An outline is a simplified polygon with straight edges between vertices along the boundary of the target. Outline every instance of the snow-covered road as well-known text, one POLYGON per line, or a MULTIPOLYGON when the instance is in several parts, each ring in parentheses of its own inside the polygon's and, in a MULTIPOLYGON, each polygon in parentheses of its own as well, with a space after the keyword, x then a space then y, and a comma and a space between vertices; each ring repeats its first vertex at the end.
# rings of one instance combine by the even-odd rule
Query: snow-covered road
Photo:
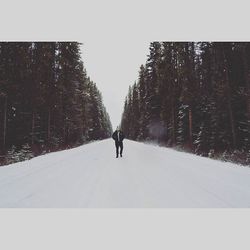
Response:
POLYGON ((89 207, 94 208, 129 207, 134 208, 143 207, 250 207, 250 168, 213 160, 175 151, 170 149, 140 143, 127 140, 124 141, 124 157, 116 159, 113 140, 110 139, 92 143, 73 149, 45 155, 23 162, 0 168, 0 207, 89 207))

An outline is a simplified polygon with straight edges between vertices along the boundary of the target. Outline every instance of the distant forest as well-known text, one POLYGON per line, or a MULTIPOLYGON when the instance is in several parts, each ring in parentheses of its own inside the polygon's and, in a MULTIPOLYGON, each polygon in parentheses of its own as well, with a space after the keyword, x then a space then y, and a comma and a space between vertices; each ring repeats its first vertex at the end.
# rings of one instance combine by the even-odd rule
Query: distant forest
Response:
POLYGON ((145 64, 140 67, 138 80, 130 87, 125 101, 121 124, 122 129, 129 139, 141 141, 153 141, 159 144, 202 155, 243 164, 250 164, 250 43, 244 42, 152 42, 150 45, 148 58, 145 64))
POLYGON ((92 140, 104 139, 111 136, 112 128, 110 120, 102 101, 102 97, 95 84, 88 77, 81 58, 80 48, 80 44, 76 42, 0 42, 0 164, 7 164, 27 159, 47 152, 60 150, 77 146, 92 140))

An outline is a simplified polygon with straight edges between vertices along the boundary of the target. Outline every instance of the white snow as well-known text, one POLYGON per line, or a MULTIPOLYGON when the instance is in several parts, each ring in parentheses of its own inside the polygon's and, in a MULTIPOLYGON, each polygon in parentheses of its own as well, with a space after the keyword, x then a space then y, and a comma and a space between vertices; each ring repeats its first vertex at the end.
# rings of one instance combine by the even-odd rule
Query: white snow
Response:
POLYGON ((250 207, 250 168, 200 157, 190 154, 175 151, 171 149, 125 140, 124 145, 124 157, 116 159, 114 143, 111 139, 91 143, 74 149, 49 154, 35 158, 31 160, 7 166, 0 167, 0 207, 75 207, 89 207, 93 208, 106 207, 128 207, 132 208, 147 207, 250 207))

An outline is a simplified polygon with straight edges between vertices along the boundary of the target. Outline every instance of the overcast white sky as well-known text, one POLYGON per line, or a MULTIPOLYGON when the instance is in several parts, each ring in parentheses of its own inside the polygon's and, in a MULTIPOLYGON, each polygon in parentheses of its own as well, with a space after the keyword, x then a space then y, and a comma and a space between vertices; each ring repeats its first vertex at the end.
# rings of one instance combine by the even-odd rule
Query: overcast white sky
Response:
POLYGON ((138 73, 140 65, 145 63, 146 61, 149 49, 149 42, 137 41, 133 41, 133 39, 124 41, 103 39, 102 41, 97 40, 93 41, 83 41, 82 49, 83 61, 89 77, 95 82, 102 93, 104 105, 105 105, 108 112, 114 129, 120 124, 121 116, 123 109, 124 101, 128 91, 129 85, 133 84, 138 78, 138 73))

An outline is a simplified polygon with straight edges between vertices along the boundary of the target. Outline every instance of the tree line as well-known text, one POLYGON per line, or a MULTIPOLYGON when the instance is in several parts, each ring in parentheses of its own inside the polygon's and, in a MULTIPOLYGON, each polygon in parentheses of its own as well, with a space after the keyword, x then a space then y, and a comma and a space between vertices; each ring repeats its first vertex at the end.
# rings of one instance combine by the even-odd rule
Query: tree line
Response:
POLYGON ((80 45, 78 42, 0 42, 0 157, 0 164, 6 164, 35 156, 46 152, 55 151, 80 145, 88 141, 102 139, 109 137, 112 132, 112 128, 109 116, 103 104, 101 94, 94 82, 88 77, 81 58, 80 45))
POLYGON ((126 98, 122 117, 121 126, 128 138, 141 141, 154 141, 160 144, 192 152, 204 156, 215 157, 225 160, 234 161, 244 164, 250 164, 250 43, 244 42, 151 42, 149 49, 149 53, 146 63, 140 67, 138 80, 130 87, 126 98))

